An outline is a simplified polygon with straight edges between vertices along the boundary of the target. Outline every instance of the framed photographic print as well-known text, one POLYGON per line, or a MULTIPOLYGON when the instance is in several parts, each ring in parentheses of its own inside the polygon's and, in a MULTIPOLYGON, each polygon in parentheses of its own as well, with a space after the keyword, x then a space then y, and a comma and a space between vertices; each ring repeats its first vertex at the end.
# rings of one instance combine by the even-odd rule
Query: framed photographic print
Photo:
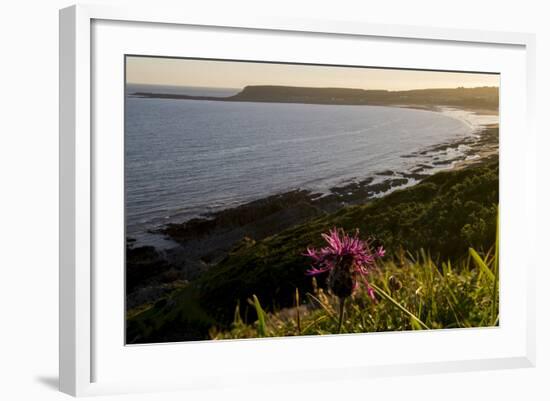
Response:
POLYGON ((60 158, 61 205, 60 318, 60 388, 73 395, 194 388, 245 384, 245 380, 314 380, 343 377, 361 378, 380 375, 533 366, 534 352, 532 258, 523 237, 534 227, 534 135, 530 129, 533 95, 533 39, 531 35, 283 19, 226 20, 203 16, 155 13, 151 10, 77 6, 60 11, 60 158))

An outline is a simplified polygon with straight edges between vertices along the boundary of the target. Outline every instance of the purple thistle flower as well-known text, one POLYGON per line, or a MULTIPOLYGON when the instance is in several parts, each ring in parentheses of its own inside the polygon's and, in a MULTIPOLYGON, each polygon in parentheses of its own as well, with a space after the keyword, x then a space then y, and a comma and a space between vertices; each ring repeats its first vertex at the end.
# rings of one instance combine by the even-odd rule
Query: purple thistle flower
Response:
MULTIPOLYGON (((385 250, 381 246, 372 252, 368 241, 361 240, 358 235, 358 231, 352 236, 345 233, 343 229, 338 229, 334 228, 327 234, 321 234, 329 246, 318 249, 313 249, 307 248, 307 252, 303 255, 313 258, 313 266, 305 273, 309 275, 316 275, 329 272, 328 282, 329 286, 333 293, 341 299, 343 299, 351 295, 357 286, 357 277, 360 276, 366 277, 375 266, 375 261, 385 255, 385 250)), ((375 299, 373 290, 365 279, 369 296, 373 299, 375 299)))

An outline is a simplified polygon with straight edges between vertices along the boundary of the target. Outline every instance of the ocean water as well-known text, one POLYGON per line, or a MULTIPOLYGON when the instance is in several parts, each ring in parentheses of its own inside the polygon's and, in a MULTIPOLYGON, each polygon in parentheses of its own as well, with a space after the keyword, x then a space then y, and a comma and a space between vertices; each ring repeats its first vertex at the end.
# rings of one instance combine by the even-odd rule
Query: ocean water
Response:
POLYGON ((160 85, 142 84, 128 83, 125 89, 127 96, 137 92, 172 94, 177 94, 195 96, 206 96, 225 97, 233 95, 239 92, 242 89, 234 88, 220 88, 198 87, 192 87, 168 85, 160 85))
MULTIPOLYGON (((326 193, 331 187, 368 178, 387 170, 409 172, 420 163, 430 163, 431 154, 411 156, 431 146, 478 134, 482 124, 491 122, 459 110, 443 109, 439 112, 394 107, 203 101, 139 98, 130 96, 135 88, 128 88, 125 114, 125 175, 127 236, 140 239, 149 230, 170 222, 178 222, 281 192, 299 188, 326 193)), ((438 160, 448 158, 449 163, 434 165, 434 170, 448 168, 463 150, 457 146, 439 150, 438 160)), ((198 88, 195 94, 186 89, 183 94, 233 95, 233 90, 202 91, 198 88)))

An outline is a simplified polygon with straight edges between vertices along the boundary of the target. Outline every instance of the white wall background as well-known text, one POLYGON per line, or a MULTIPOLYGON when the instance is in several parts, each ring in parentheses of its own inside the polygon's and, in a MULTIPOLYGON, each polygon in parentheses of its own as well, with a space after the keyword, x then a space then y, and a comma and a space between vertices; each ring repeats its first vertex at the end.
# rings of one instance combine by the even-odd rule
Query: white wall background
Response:
MULTIPOLYGON (((0 6, 0 270, 0 400, 55 400, 69 398, 57 392, 58 186, 58 9, 73 4, 64 0, 3 1, 0 6)), ((538 171, 539 177, 539 233, 526 233, 526 238, 537 238, 540 251, 547 249, 549 219, 548 206, 549 149, 548 128, 543 122, 550 105, 548 98, 550 69, 550 12, 545 9, 545 1, 456 0, 452 1, 407 0, 361 1, 341 0, 328 2, 303 0, 251 1, 237 0, 221 1, 155 0, 155 7, 178 6, 190 10, 209 10, 213 13, 291 16, 430 26, 532 32, 537 34, 537 131, 539 143, 538 171)), ((465 398, 493 400, 550 400, 550 351, 548 345, 550 335, 549 290, 550 279, 548 257, 541 252, 537 274, 537 331, 538 363, 534 369, 373 379, 358 383, 346 382, 288 386, 283 383, 275 383, 268 388, 255 388, 252 383, 250 389, 185 394, 173 393, 111 397, 106 399, 153 400, 209 399, 262 400, 298 399, 333 400, 354 397, 358 399, 396 399, 461 400, 465 398)), ((127 0, 96 0, 95 3, 128 4, 139 2, 127 0)))

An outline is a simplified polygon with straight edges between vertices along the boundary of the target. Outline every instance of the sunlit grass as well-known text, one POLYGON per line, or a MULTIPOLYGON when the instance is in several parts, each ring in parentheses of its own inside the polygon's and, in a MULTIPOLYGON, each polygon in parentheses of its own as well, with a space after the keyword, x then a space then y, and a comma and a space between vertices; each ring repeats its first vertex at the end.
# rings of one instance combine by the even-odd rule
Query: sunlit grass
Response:
POLYGON ((481 165, 454 171, 437 173, 412 187, 396 191, 380 199, 360 205, 346 207, 232 251, 222 260, 184 288, 177 289, 145 310, 130 311, 127 323, 127 338, 130 343, 199 340, 210 338, 248 338, 299 335, 334 334, 338 332, 339 300, 327 291, 326 277, 318 276, 319 289, 306 273, 312 260, 304 255, 307 248, 325 246, 321 234, 337 226, 352 234, 358 228, 363 239, 374 238, 385 248, 387 256, 377 261, 377 267, 365 277, 375 293, 376 303, 369 298, 360 278, 358 289, 346 300, 341 333, 348 333, 492 326, 499 324, 499 298, 498 240, 495 236, 498 205, 498 161, 491 161, 481 165))
MULTIPOLYGON (((482 255, 471 248, 462 262, 454 266, 449 262, 436 263, 430 256, 421 250, 417 255, 408 254, 399 261, 390 261, 380 265, 369 277, 369 284, 375 289, 376 301, 372 300, 362 285, 346 303, 341 333, 350 333, 479 327, 498 326, 498 251, 498 237, 497 244, 488 252, 482 255)), ((267 314, 261 306, 261 301, 255 296, 250 301, 260 318, 252 324, 244 324, 238 307, 230 330, 223 331, 212 329, 210 335, 212 339, 228 339, 281 336, 338 334, 339 299, 318 286, 314 280, 313 291, 301 299, 298 294, 296 306, 267 314)))

